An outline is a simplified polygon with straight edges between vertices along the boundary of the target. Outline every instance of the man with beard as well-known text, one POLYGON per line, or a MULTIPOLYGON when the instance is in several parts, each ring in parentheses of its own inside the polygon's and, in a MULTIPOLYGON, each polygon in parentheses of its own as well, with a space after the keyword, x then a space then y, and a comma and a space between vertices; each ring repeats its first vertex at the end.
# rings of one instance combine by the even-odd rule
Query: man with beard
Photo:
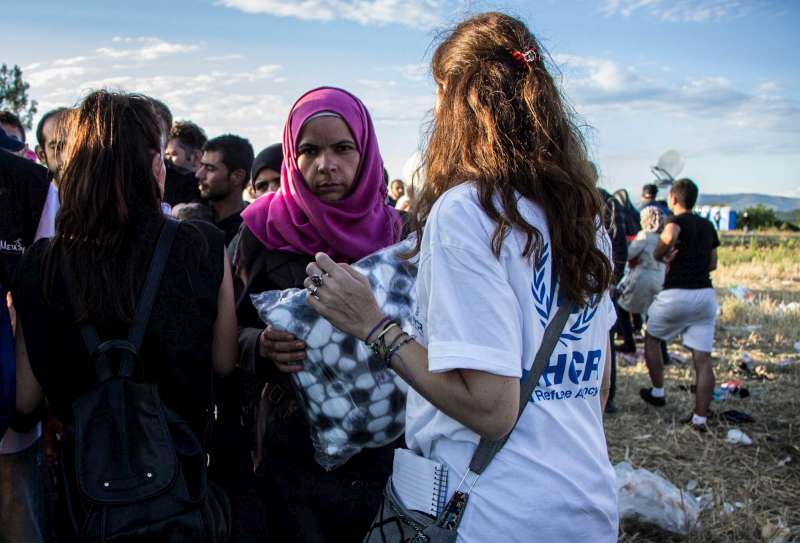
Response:
POLYGON ((208 200, 214 212, 214 224, 226 233, 226 244, 230 242, 237 233, 242 222, 241 211, 245 208, 241 193, 249 180, 254 154, 252 146, 247 139, 231 134, 227 134, 207 141, 203 148, 203 155, 196 176, 201 197, 208 200))
POLYGON ((58 184, 59 173, 63 163, 66 132, 63 127, 69 108, 61 107, 49 111, 44 114, 38 124, 36 129, 37 143, 35 150, 39 162, 47 167, 51 180, 58 184))
POLYGON ((205 132, 196 124, 190 121, 178 121, 172 126, 166 146, 165 153, 165 158, 178 168, 188 172, 195 173, 199 167, 202 154, 202 148, 207 140, 205 132))

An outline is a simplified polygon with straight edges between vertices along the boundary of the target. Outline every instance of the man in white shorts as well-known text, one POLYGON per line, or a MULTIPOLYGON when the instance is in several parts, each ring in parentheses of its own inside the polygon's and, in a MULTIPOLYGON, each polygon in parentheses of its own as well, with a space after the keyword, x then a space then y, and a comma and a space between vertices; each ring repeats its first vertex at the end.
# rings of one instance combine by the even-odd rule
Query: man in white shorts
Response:
POLYGON ((685 421, 700 431, 705 431, 709 407, 714 389, 715 379, 710 359, 713 343, 717 306, 710 275, 717 265, 717 248, 720 244, 717 233, 711 222, 696 215, 692 211, 698 196, 698 187, 690 179, 680 179, 673 184, 667 201, 674 215, 669 218, 654 252, 655 258, 669 263, 663 290, 657 295, 649 309, 645 347, 645 358, 653 387, 640 389, 640 395, 644 401, 658 407, 665 406, 663 361, 659 340, 669 341, 682 334, 684 345, 692 351, 696 374, 696 401, 693 415, 685 421))

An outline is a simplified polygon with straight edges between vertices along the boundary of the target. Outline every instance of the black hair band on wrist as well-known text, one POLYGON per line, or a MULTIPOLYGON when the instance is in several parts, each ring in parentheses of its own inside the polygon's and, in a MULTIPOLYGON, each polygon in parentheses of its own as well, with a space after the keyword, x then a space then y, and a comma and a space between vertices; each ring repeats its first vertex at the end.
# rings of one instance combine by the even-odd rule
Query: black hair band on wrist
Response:
POLYGON ((410 335, 403 331, 401 331, 395 338, 392 342, 392 343, 387 346, 387 354, 405 337, 410 337, 408 336, 410 335))
POLYGON ((398 343, 389 350, 387 356, 386 362, 388 367, 391 363, 391 359, 401 348, 414 340, 412 336, 405 334, 405 339, 398 343))

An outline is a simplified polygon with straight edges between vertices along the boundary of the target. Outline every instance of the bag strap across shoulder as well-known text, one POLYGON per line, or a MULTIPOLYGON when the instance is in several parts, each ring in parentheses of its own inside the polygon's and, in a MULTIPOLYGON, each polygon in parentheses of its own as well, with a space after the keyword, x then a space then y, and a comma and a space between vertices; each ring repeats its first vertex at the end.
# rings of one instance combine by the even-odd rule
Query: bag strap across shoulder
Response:
MULTIPOLYGON (((97 378, 101 382, 114 375, 107 360, 106 353, 112 350, 124 351, 122 361, 117 375, 128 377, 133 376, 136 361, 163 275, 178 226, 178 221, 168 218, 162 227, 141 290, 134 317, 134 322, 129 331, 127 340, 113 339, 101 343, 96 327, 93 323, 86 321, 81 326, 81 333, 88 352, 95 361, 97 378)), ((79 306, 78 294, 70 271, 62 266, 65 285, 74 311, 79 306)))
MULTIPOLYGON (((520 383, 520 398, 519 411, 517 417, 518 422, 542 374, 548 363, 551 355, 569 318, 573 305, 565 303, 559 307, 555 316, 545 329, 543 339, 531 369, 520 383)), ((480 476, 494 457, 502 448, 512 433, 499 440, 489 440, 482 438, 471 460, 469 470, 480 476)))

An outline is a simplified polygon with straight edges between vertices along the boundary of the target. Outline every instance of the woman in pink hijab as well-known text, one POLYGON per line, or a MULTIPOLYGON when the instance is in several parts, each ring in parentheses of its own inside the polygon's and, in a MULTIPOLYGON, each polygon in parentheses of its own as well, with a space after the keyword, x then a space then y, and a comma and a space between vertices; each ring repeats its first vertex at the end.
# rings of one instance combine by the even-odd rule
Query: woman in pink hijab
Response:
POLYGON ((265 510, 270 541, 361 541, 381 503, 382 488, 391 470, 393 447, 364 450, 337 469, 326 473, 315 461, 307 424, 297 404, 288 374, 301 370, 306 348, 291 335, 263 327, 248 296, 252 293, 303 286, 306 266, 320 250, 340 262, 352 262, 400 240, 403 226, 399 213, 385 204, 387 193, 381 157, 372 121, 363 103, 349 92, 324 86, 304 94, 292 107, 284 128, 283 141, 284 157, 279 191, 260 197, 242 213, 243 225, 234 258, 241 365, 258 377, 247 389, 261 391, 255 452, 256 488, 265 510))

